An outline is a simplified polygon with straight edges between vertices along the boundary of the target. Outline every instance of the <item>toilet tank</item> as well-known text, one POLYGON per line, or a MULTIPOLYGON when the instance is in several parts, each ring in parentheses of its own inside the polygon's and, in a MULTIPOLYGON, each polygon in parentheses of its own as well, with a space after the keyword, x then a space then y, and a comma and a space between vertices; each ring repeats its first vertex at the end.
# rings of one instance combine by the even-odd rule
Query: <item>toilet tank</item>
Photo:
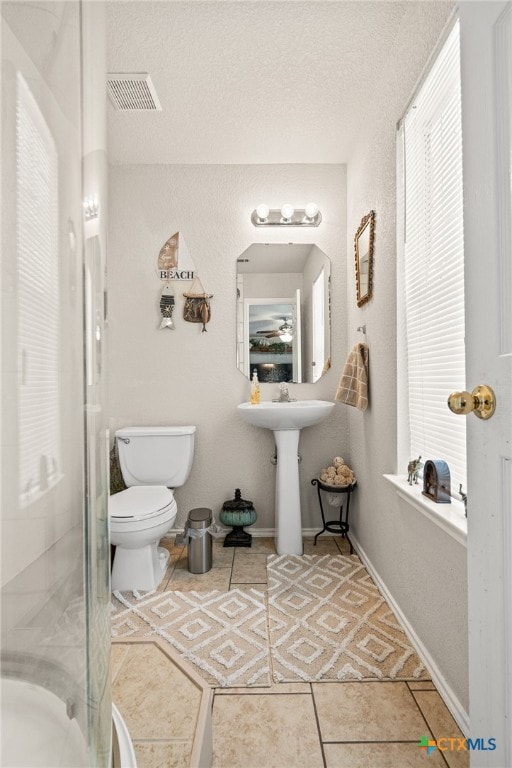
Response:
POLYGON ((121 469, 124 481, 127 486, 152 485, 162 485, 171 488, 179 487, 185 483, 191 470, 194 450, 195 426, 167 427, 138 427, 121 428, 115 432, 121 469))

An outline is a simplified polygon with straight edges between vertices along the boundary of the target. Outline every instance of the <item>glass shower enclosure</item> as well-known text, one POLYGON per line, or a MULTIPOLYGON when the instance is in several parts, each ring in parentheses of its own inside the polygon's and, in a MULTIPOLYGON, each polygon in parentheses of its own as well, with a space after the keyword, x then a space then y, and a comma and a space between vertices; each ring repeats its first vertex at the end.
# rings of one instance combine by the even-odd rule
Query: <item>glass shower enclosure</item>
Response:
POLYGON ((19 0, 1 3, 1 241, 2 257, 0 273, 1 327, 0 491, 1 507, 1 655, 2 766, 35 766, 107 766, 111 765, 112 708, 109 669, 110 654, 107 447, 104 388, 105 326, 104 294, 106 153, 97 138, 104 129, 104 51, 102 47, 102 4, 76 1, 19 0))

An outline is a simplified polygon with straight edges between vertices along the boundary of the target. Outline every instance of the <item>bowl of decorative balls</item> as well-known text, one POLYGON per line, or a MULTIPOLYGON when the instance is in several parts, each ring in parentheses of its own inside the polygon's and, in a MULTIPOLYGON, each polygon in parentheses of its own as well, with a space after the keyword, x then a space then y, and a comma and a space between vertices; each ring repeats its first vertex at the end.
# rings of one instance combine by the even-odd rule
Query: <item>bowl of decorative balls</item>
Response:
POLYGON ((356 478, 353 472, 342 457, 337 456, 333 460, 332 465, 321 470, 320 479, 321 483, 326 485, 341 486, 347 486, 352 485, 356 482, 356 478))
MULTIPOLYGON (((325 486, 332 486, 336 488, 347 488, 356 484, 356 478, 353 472, 342 457, 336 456, 331 465, 322 469, 319 478, 320 483, 325 486)), ((340 495, 336 494, 332 494, 327 497, 329 503, 333 506, 341 506, 342 500, 340 495)))

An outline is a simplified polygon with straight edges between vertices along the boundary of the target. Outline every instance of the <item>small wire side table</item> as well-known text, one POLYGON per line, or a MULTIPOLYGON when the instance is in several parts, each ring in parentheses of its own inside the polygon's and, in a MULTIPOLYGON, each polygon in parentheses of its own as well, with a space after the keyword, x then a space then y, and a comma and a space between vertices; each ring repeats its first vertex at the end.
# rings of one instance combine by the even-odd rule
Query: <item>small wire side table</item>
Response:
POLYGON ((311 484, 317 487, 317 491, 323 526, 323 529, 316 534, 314 538, 315 546, 317 538, 325 531, 336 533, 347 539, 350 546, 350 554, 353 554, 353 547, 348 535, 349 531, 349 513, 351 493, 357 486, 357 482, 347 486, 335 486, 326 484, 317 478, 311 479, 311 484), (339 519, 326 521, 323 506, 321 492, 339 494, 345 494, 346 498, 343 498, 342 502, 339 508, 339 519))

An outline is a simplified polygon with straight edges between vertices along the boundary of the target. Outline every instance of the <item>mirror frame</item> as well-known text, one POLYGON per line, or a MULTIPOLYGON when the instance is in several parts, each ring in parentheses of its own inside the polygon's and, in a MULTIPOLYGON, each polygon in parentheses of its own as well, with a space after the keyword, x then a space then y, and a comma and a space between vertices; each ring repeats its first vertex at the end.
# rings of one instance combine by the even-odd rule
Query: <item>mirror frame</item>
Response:
MULTIPOLYGON (((247 308, 248 304, 262 301, 269 306, 276 303, 294 305, 296 314, 293 321, 301 329, 300 336, 295 335, 295 341, 302 336, 302 341, 291 350, 292 376, 276 380, 302 384, 315 384, 330 367, 332 345, 331 322, 331 285, 332 261, 316 242, 300 243, 275 243, 253 242, 237 257, 236 290, 237 299, 236 314, 236 367, 243 376, 250 380, 252 368, 250 357, 250 339, 247 308), (287 284, 294 294, 287 293, 286 283, 273 285, 269 292, 266 283, 246 285, 244 279, 257 275, 265 275, 271 279, 274 272, 286 278, 288 271, 301 280, 287 284), (315 346, 313 336, 313 322, 318 329, 318 315, 313 320, 313 305, 319 307, 320 303, 314 297, 315 287, 320 279, 322 287, 321 333, 314 338, 323 339, 323 348, 315 346), (251 269, 244 265, 253 260, 251 269), (317 364, 315 356, 322 359, 317 364), (300 290, 300 302, 296 296, 300 290), (272 296, 275 291, 278 295, 272 296)), ((276 365, 286 361, 277 359, 269 361, 276 365)), ((260 328, 271 327, 264 325, 260 328)))
POLYGON ((357 306, 361 307, 372 298, 373 292, 374 231, 375 211, 371 210, 368 214, 363 217, 354 238, 356 281, 356 290, 357 306), (368 285, 365 293, 361 292, 360 245, 362 238, 368 236, 368 285))

